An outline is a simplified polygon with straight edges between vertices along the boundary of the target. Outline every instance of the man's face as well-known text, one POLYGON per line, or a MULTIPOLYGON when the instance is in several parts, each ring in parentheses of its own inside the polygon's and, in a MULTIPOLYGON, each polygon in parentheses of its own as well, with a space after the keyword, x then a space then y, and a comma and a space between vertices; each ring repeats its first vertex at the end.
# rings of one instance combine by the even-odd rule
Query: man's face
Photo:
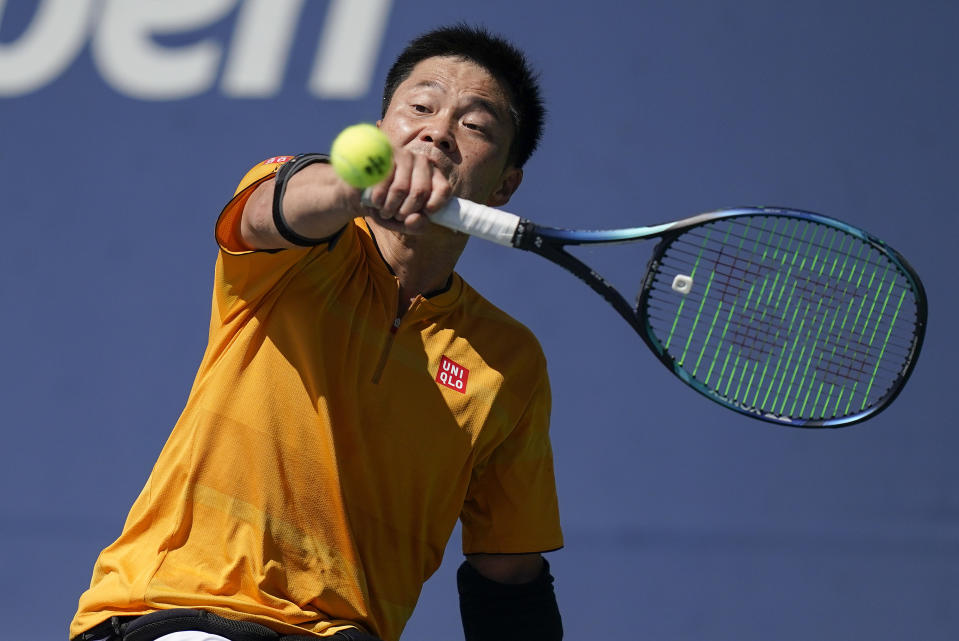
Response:
POLYGON ((508 153, 515 132, 509 110, 509 99, 498 81, 482 67, 472 62, 453 57, 434 57, 421 61, 397 88, 385 115, 379 124, 394 146, 427 156, 447 177, 455 195, 482 203, 498 206, 505 204, 522 179, 522 171, 508 164, 508 153))

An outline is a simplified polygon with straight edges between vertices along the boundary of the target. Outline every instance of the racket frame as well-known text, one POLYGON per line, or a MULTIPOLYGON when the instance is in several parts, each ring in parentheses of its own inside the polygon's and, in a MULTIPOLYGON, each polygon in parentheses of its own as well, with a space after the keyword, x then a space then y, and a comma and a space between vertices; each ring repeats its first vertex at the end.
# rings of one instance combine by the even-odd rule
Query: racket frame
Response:
POLYGON ((769 422, 807 428, 838 428, 858 423, 879 413, 895 400, 913 371, 923 343, 928 313, 925 290, 916 272, 900 253, 870 233, 838 220, 811 212, 779 207, 740 207, 719 210, 656 226, 608 230, 572 230, 539 225, 527 219, 519 219, 509 244, 516 248, 537 254, 561 266, 579 278, 606 300, 639 335, 661 363, 683 382, 710 399, 741 414, 769 422), (916 304, 916 322, 915 337, 903 369, 886 394, 878 402, 859 412, 839 417, 807 420, 763 412, 743 404, 731 402, 694 377, 674 360, 655 336, 646 313, 651 282, 655 277, 664 248, 680 234, 692 228, 720 220, 745 216, 772 216, 792 218, 822 224, 849 234, 872 246, 893 262, 915 294, 916 304), (629 243, 654 238, 661 239, 649 260, 635 307, 597 271, 565 250, 567 246, 629 243))

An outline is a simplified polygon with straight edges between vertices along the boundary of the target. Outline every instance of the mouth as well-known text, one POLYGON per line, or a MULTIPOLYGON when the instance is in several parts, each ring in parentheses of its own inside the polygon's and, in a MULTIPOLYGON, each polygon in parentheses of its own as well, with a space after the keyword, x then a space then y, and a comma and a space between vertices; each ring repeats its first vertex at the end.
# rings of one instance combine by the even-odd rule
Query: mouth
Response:
POLYGON ((439 169, 448 179, 453 168, 456 164, 455 160, 435 147, 431 146, 426 148, 409 148, 412 153, 424 156, 434 167, 439 169))

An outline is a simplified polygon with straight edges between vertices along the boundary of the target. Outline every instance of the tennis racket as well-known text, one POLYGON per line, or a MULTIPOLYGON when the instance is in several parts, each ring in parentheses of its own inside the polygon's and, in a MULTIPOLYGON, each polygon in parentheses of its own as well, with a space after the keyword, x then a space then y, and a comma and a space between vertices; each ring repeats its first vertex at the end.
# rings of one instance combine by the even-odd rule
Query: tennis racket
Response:
POLYGON ((455 198, 444 209, 431 216, 432 222, 505 246, 531 251, 569 270, 602 296, 635 330, 663 364, 683 382, 720 405, 761 420, 798 427, 840 427, 860 422, 879 413, 897 397, 911 374, 921 349, 927 320, 927 301, 919 277, 899 253, 871 234, 834 219, 810 212, 768 207, 725 209, 655 226, 595 231, 559 229, 536 224, 517 215, 455 198), (639 285, 635 306, 589 266, 566 251, 567 246, 631 242, 659 238, 639 285))

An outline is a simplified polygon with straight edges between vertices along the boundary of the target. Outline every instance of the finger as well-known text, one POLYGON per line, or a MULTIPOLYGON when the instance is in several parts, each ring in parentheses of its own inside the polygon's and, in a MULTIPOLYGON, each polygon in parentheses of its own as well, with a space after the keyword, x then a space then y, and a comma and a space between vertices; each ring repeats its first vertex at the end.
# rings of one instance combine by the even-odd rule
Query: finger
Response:
POLYGON ((393 180, 396 169, 395 164, 390 173, 380 182, 366 189, 363 193, 362 204, 368 208, 376 210, 381 210, 385 202, 389 187, 393 180))
POLYGON ((379 208, 381 217, 392 218, 399 212, 400 208, 407 198, 409 193, 416 159, 412 153, 401 149, 394 157, 394 169, 392 180, 388 183, 384 200, 379 208))
POLYGON ((429 220, 428 216, 421 213, 415 213, 406 217, 403 222, 403 232, 411 234, 420 234, 426 232, 432 225, 429 220))
POLYGON ((448 203, 452 195, 452 189, 446 176, 438 170, 435 170, 431 177, 432 181, 430 196, 422 210, 429 214, 439 211, 442 207, 448 203))
POLYGON ((421 212, 430 197, 433 185, 433 173, 439 173, 426 156, 419 154, 414 154, 413 170, 411 176, 409 194, 399 209, 397 218, 401 219, 411 214, 421 212))

